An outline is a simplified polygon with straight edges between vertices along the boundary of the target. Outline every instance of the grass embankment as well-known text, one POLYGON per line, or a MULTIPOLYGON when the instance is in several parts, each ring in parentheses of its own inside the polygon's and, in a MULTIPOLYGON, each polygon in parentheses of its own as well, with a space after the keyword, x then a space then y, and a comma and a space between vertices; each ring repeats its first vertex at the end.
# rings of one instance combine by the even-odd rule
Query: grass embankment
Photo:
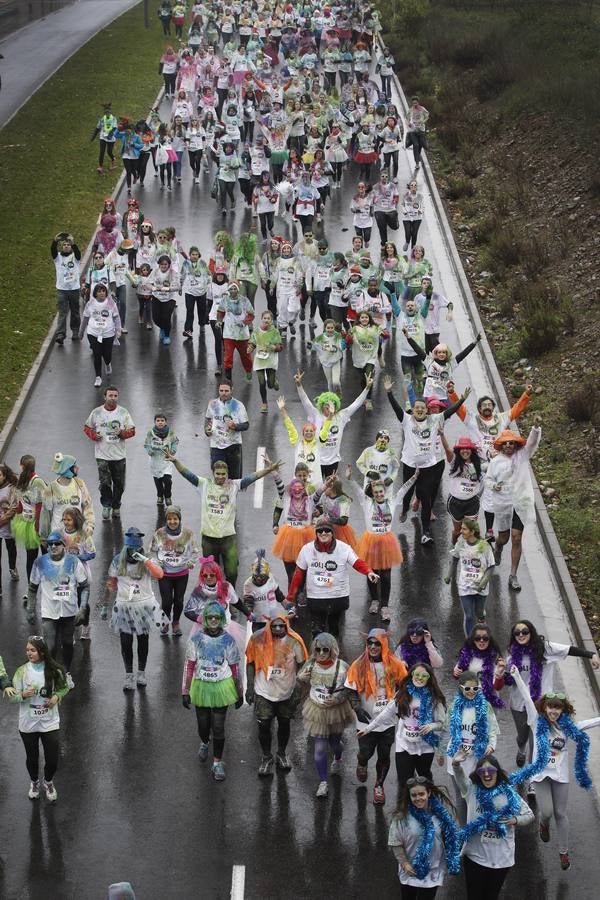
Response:
POLYGON ((110 195, 121 171, 121 163, 113 173, 96 174, 98 143, 90 144, 90 136, 101 113, 103 103, 111 100, 114 114, 136 118, 146 117, 162 81, 158 73, 158 59, 166 44, 158 20, 152 21, 150 29, 144 29, 141 3, 110 24, 76 53, 29 101, 0 133, 2 164, 0 171, 0 220, 2 224, 2 263, 0 303, 0 427, 6 418, 48 330, 55 311, 54 269, 49 252, 50 241, 59 230, 69 230, 83 251, 92 236, 104 196, 110 195))
MULTIPOLYGON (((384 37, 393 50, 400 78, 407 93, 417 92, 430 113, 430 157, 485 326, 509 395, 516 398, 529 378, 539 389, 532 407, 544 416, 544 441, 533 465, 595 639, 600 641, 600 599, 595 588, 600 581, 600 415, 598 344, 600 337, 600 241, 600 179, 597 166, 597 146, 600 133, 600 28, 596 10, 563 2, 485 5, 474 2, 460 5, 424 0, 380 0, 383 22, 392 23, 384 37)), ((526 431, 531 423, 531 412, 521 424, 526 431)))

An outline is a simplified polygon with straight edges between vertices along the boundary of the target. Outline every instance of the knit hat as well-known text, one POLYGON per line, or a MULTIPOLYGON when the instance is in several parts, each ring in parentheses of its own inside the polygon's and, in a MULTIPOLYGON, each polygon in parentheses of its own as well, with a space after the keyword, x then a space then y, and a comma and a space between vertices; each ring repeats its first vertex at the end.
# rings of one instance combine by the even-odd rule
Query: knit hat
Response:
POLYGON ((165 508, 165 518, 169 515, 173 515, 177 516, 180 522, 182 518, 181 508, 175 504, 171 504, 165 508))
POLYGON ((78 463, 75 457, 61 452, 55 453, 52 467, 52 471, 56 473, 60 476, 73 477, 72 468, 78 463))

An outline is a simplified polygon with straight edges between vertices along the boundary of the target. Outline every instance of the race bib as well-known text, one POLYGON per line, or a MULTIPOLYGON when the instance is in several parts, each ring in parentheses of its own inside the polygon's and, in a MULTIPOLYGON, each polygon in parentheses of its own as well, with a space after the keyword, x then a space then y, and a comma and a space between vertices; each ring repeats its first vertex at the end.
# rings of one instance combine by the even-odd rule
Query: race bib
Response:
POLYGON ((264 350, 258 350, 256 355, 258 359, 262 359, 265 360, 269 358, 269 354, 268 351, 264 350))
POLYGON ((500 836, 495 829, 487 829, 482 832, 481 839, 482 843, 486 843, 499 840, 500 836))
POLYGON ((333 587, 333 578, 327 574, 318 572, 315 576, 315 582, 317 586, 322 587, 333 587))
POLYGON ((380 712, 387 707, 388 703, 387 698, 380 698, 376 699, 374 708, 376 713, 380 712))
POLYGON ((164 554, 164 560, 167 565, 173 568, 179 568, 183 566, 184 562, 184 557, 174 551, 166 551, 164 554))
POLYGON ((61 586, 54 588, 53 595, 56 602, 60 603, 64 601, 67 601, 70 596, 70 591, 68 587, 61 586))
POLYGON ((326 686, 316 686, 313 688, 316 698, 316 702, 322 705, 332 705, 334 702, 333 695, 326 686))
POLYGON ((284 675, 284 671, 283 667, 269 666, 267 672, 267 680, 270 680, 274 678, 279 678, 284 675))
POLYGON ((219 667, 213 666, 201 666, 199 673, 199 678, 204 681, 211 682, 215 682, 219 680, 219 667))

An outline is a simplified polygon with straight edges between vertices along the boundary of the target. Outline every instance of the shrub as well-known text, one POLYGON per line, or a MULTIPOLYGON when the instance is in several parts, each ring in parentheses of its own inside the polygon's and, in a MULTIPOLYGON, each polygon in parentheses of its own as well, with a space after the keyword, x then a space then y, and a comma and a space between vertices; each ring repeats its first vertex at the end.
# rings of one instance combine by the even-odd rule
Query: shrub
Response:
POLYGON ((494 99, 500 95, 515 79, 515 73, 511 69, 505 58, 500 58, 490 63, 484 67, 475 84, 475 92, 479 100, 483 102, 494 99))
POLYGON ((456 153, 460 145, 462 137, 462 130, 455 124, 442 124, 437 129, 436 133, 439 139, 447 150, 451 153, 456 153))
POLYGON ((525 275, 532 280, 536 280, 549 265, 552 256, 551 245, 547 234, 532 232, 531 231, 523 238, 523 249, 522 268, 525 275))
POLYGON ((465 176, 449 176, 446 182, 445 193, 448 199, 455 200, 465 197, 473 196, 474 190, 474 186, 471 179, 465 176))
POLYGON ((474 225, 473 230, 473 234, 476 240, 481 243, 487 243, 493 235, 499 231, 503 226, 503 220, 496 215, 492 213, 478 220, 474 225))
POLYGON ((528 285, 522 288, 519 315, 520 325, 520 348, 523 355, 528 356, 538 356, 553 349, 557 346, 559 333, 563 325, 564 308, 558 289, 549 283, 537 283, 528 285))
POLYGON ((565 410, 569 418, 577 422, 584 422, 591 421, 595 413, 600 410, 600 402, 598 398, 595 381, 590 378, 586 379, 573 391, 565 402, 565 410))
POLYGON ((507 268, 517 265, 521 260, 523 252, 522 240, 520 234, 513 229, 508 222, 500 225, 499 229, 490 235, 487 253, 491 266, 503 271, 507 268))

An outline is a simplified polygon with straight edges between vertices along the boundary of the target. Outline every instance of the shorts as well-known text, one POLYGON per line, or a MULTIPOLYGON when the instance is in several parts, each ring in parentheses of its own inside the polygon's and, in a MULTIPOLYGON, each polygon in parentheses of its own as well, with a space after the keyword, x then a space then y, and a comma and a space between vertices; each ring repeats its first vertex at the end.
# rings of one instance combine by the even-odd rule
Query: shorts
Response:
POLYGON ((460 522, 465 518, 475 518, 479 515, 480 501, 478 497, 474 497, 467 499, 460 499, 450 495, 447 502, 447 509, 454 522, 460 522))
POLYGON ((271 720, 277 717, 281 718, 290 719, 294 718, 295 713, 299 703, 300 697, 299 689, 295 688, 290 698, 280 701, 271 701, 257 694, 255 695, 254 706, 255 717, 260 721, 271 720))
POLYGON ((498 512, 495 513, 495 524, 498 532, 506 532, 513 529, 522 532, 524 531, 524 524, 514 509, 506 511, 498 512))

